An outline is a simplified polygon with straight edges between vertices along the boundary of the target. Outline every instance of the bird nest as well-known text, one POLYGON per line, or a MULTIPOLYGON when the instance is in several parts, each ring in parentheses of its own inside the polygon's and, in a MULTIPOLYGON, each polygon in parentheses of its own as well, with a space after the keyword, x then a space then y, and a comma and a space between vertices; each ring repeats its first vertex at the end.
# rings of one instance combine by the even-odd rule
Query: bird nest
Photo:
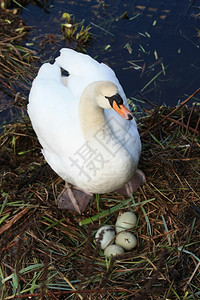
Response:
POLYGON ((1 165, 1 201, 0 214, 1 292, 3 299, 66 299, 196 299, 200 296, 199 283, 200 254, 199 243, 200 236, 199 175, 200 154, 199 121, 200 110, 196 104, 189 108, 184 103, 175 108, 159 107, 150 111, 144 111, 140 121, 140 132, 143 148, 139 167, 146 175, 146 183, 129 199, 124 198, 115 193, 97 195, 86 211, 80 216, 68 211, 58 209, 55 203, 55 199, 64 184, 45 162, 40 151, 40 146, 27 117, 16 123, 6 125, 2 134, 0 155, 1 165), (118 256, 106 259, 94 240, 95 231, 103 224, 114 224, 119 213, 124 211, 134 211, 138 217, 138 225, 133 229, 138 241, 137 248, 118 256))

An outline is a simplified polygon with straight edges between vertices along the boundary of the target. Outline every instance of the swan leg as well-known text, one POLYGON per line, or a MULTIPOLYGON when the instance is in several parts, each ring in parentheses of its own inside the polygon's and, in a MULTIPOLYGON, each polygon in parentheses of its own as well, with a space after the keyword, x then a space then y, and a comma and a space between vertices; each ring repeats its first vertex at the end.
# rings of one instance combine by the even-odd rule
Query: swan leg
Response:
POLYGON ((138 188, 146 182, 146 179, 144 173, 139 169, 137 169, 136 172, 132 178, 125 186, 121 188, 116 191, 117 192, 127 197, 131 197, 131 194, 135 192, 138 188))
POLYGON ((82 190, 75 186, 70 185, 67 181, 64 188, 60 194, 57 199, 57 202, 58 208, 63 209, 67 209, 76 212, 80 214, 84 211, 91 199, 92 199, 93 195, 92 193, 88 193, 82 190))

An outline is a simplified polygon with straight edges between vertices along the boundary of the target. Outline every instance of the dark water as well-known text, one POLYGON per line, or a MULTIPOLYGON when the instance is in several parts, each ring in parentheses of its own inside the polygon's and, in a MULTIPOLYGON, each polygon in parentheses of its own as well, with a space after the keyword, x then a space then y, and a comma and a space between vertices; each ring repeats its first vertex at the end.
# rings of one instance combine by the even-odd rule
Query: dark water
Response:
MULTIPOLYGON (((177 0, 169 0, 165 1, 157 0, 142 1, 124 0, 96 1, 83 0, 77 1, 69 0, 71 1, 58 1, 48 2, 45 8, 29 5, 22 15, 27 25, 35 26, 30 39, 34 36, 42 36, 46 34, 51 34, 60 35, 61 16, 64 11, 74 15, 77 22, 85 18, 85 25, 92 25, 91 32, 96 36, 90 46, 86 48, 88 54, 100 61, 108 63, 115 71, 128 97, 139 97, 138 91, 142 91, 142 96, 148 100, 157 104, 176 105, 179 100, 183 100, 185 96, 195 91, 200 85, 200 36, 200 32, 196 29, 200 29, 200 15, 195 17, 200 11, 200 1, 177 0), (127 12, 128 19, 119 18, 125 12, 127 12), (138 68, 131 64, 132 63, 138 64, 138 68), (145 86, 152 80, 152 83, 145 88, 145 86), (160 74, 154 81, 153 79, 160 72, 160 74), (156 64, 160 60, 163 64, 156 64), (109 45, 108 51, 104 49, 109 45), (128 51, 128 44, 131 50, 132 51, 128 51), (165 73, 161 71, 165 67, 165 73)), ((56 45, 54 50, 46 54, 42 53, 44 60, 50 57, 55 57, 58 53, 58 49, 63 46, 67 46, 66 42, 56 45)), ((38 50, 37 41, 31 48, 38 50)))
MULTIPOLYGON (((85 26, 90 25, 94 38, 90 46, 86 48, 88 54, 95 58, 108 64, 116 73, 128 98, 142 98, 157 104, 176 105, 178 101, 181 101, 200 87, 200 31, 200 0, 195 1, 183 0, 141 0, 137 1, 131 0, 79 0, 55 1, 44 1, 42 5, 38 6, 31 4, 22 10, 22 16, 26 25, 31 27, 30 34, 25 43, 29 48, 37 51, 43 62, 48 60, 52 61, 59 53, 59 49, 67 46, 67 41, 61 41, 58 37, 62 35, 60 30, 62 21, 61 17, 63 13, 67 12, 74 15, 77 23, 85 19, 85 26), (45 44, 44 49, 41 49, 41 44, 51 34, 55 39, 54 44, 45 44), (126 18, 119 18, 125 13, 126 18)), ((196 101, 200 103, 200 95, 196 95, 196 101)))

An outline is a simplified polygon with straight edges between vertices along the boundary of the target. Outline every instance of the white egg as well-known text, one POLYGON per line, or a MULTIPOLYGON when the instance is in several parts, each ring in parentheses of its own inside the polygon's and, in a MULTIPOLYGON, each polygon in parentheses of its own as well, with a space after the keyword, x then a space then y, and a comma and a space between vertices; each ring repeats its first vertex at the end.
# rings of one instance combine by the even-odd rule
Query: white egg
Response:
POLYGON ((124 250, 121 246, 117 245, 110 245, 104 250, 104 254, 107 258, 108 257, 112 255, 114 256, 116 255, 123 254, 124 252, 124 250))
POLYGON ((99 242, 101 249, 105 249, 109 244, 113 244, 114 243, 115 231, 113 226, 109 225, 105 225, 98 229, 98 231, 96 233, 95 238, 98 244, 99 242))
POLYGON ((137 243, 137 240, 135 236, 131 233, 126 231, 123 231, 121 232, 117 235, 115 240, 115 244, 120 246, 124 248, 126 250, 130 250, 136 247, 137 243))
POLYGON ((137 218, 135 214, 131 212, 126 212, 124 213, 118 217, 115 225, 116 227, 116 232, 118 233, 125 230, 133 228, 136 224, 137 222, 137 218))

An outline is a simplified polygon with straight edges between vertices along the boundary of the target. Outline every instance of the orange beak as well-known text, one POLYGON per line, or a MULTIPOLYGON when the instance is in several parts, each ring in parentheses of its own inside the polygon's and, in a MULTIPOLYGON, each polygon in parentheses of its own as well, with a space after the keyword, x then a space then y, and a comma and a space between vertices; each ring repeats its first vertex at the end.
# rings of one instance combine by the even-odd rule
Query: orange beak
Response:
POLYGON ((113 109, 123 118, 127 120, 132 120, 133 118, 133 114, 122 104, 120 105, 115 102, 117 101, 113 101, 113 109))

